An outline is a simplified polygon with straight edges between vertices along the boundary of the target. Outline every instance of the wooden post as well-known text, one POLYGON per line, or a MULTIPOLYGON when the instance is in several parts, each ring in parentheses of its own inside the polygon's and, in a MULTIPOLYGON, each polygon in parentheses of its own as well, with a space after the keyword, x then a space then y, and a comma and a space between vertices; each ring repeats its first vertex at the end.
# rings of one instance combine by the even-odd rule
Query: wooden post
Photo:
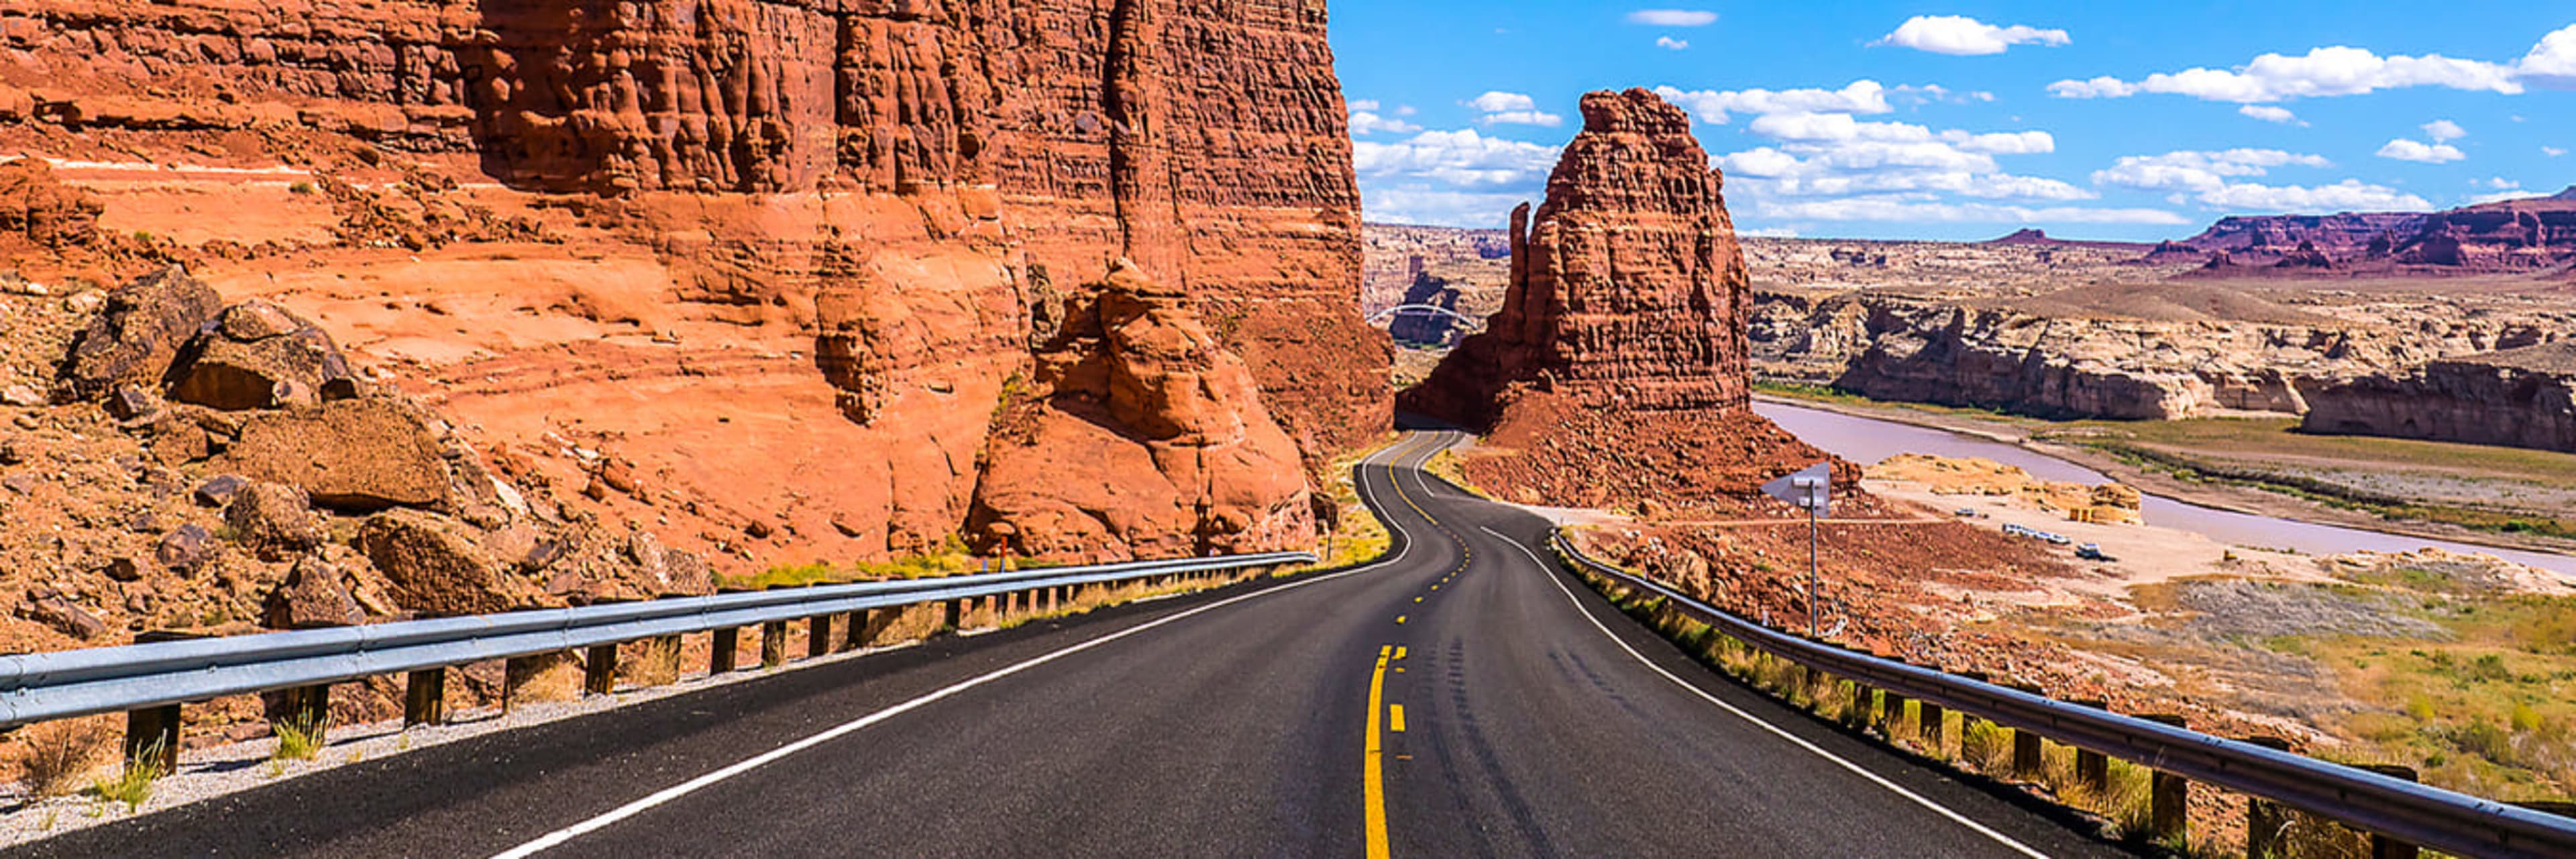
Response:
POLYGON ((330 687, 326 684, 284 690, 271 693, 274 710, 272 717, 275 721, 287 724, 298 730, 310 732, 314 741, 319 745, 328 726, 329 696, 330 687))
POLYGON ((1882 730, 1891 732, 1894 725, 1899 723, 1905 716, 1907 701, 1906 697, 1892 690, 1883 691, 1878 723, 1882 730))
POLYGON ((154 778, 176 772, 180 742, 181 704, 159 706, 127 712, 127 730, 123 745, 125 765, 129 771, 139 767, 151 769, 154 778))
POLYGON ((788 624, 784 621, 770 621, 762 623, 761 664, 764 669, 774 669, 784 664, 786 656, 786 641, 788 634, 788 624))
MULTIPOLYGON (((2288 828, 2291 818, 2283 807, 2269 800, 2257 796, 2247 795, 2246 855, 2251 859, 2281 859, 2288 856, 2288 828)), ((2274 737, 2245 737, 2242 742, 2284 752, 2292 751, 2290 742, 2274 737)))
POLYGON ((727 627, 713 630, 711 636, 710 675, 720 675, 734 671, 736 667, 736 653, 739 636, 739 628, 727 627))
POLYGON ((584 666, 584 694, 594 696, 612 694, 615 689, 618 667, 618 645, 612 643, 591 646, 587 651, 584 666))
MULTIPOLYGON (((2079 783, 2088 788, 2097 799, 2107 796, 2108 788, 2108 777, 2107 758, 2100 753, 2077 747, 2076 770, 2079 783)), ((2069 702, 2077 705, 2108 710, 2107 702, 2099 700, 2080 700, 2069 702)))
POLYGON ((1942 706, 1929 701, 1918 701, 1919 719, 1919 731, 1925 744, 1927 753, 1936 756, 1941 754, 1945 745, 1944 733, 1946 712, 1942 706))
POLYGON ((861 649, 865 646, 867 638, 867 628, 870 618, 868 609, 859 609, 849 612, 845 620, 844 640, 842 646, 843 651, 852 651, 861 649))
MULTIPOLYGON (((2150 829, 2158 840, 2180 839, 2187 834, 2189 782, 2185 778, 2161 769, 2151 769, 2150 829)), ((2146 714, 2138 718, 2178 727, 2187 727, 2185 718, 2179 715, 2167 714, 2146 714)))
POLYGON ((807 658, 811 659, 829 655, 832 651, 832 634, 834 616, 829 614, 812 616, 808 621, 808 637, 807 658))
MULTIPOLYGON (((2371 859, 2418 859, 2421 848, 2375 832, 2369 835, 2371 859)), ((2411 782, 2419 781, 2418 774, 2413 768, 2399 765, 2362 765, 2357 767, 2380 775, 2411 782)))
POLYGON ((446 722, 445 690, 447 673, 446 668, 429 668, 409 672, 406 679, 404 724, 406 728, 423 725, 440 725, 446 722))
POLYGON ((1864 727, 1871 723, 1873 714, 1871 711, 1874 700, 1873 690, 1865 684, 1855 681, 1851 685, 1852 694, 1844 720, 1847 725, 1856 728, 1864 727))
POLYGON ((1046 609, 1048 613, 1054 613, 1060 611, 1064 589, 1064 585, 1046 588, 1046 609))
POLYGON ((966 610, 966 599, 961 598, 948 601, 944 604, 943 627, 950 631, 962 631, 962 625, 966 610))
MULTIPOLYGON (((2029 729, 2015 728, 2013 732, 2014 749, 2013 764, 2016 773, 2026 777, 2040 773, 2044 768, 2044 753, 2043 736, 2029 729)), ((2034 695, 2045 694, 2039 687, 2022 684, 2011 684, 2010 688, 2034 695)))

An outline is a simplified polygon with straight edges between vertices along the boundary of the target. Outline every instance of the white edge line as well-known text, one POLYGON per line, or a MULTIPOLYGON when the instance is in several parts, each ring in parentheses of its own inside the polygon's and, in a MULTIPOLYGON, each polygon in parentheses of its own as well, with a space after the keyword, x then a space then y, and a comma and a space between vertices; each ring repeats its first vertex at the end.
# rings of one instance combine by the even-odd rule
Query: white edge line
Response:
MULTIPOLYGON (((755 769, 902 714, 994 681, 1092 648, 1218 608, 1364 572, 1402 561, 1416 541, 1407 533, 1404 547, 1393 557, 1349 570, 1233 597, 1093 639, 969 679, 870 714, 652 794, 576 824, 549 833, 497 855, 493 859, 523 859, 755 769)), ((1363 477, 1358 482, 1360 491, 1374 504, 1375 500, 1363 477)), ((1390 520, 1387 524, 1400 531, 1401 526, 1390 520)))
POLYGON ((2048 859, 2047 855, 1993 829, 1916 793, 1744 710, 1732 705, 1689 683, 1649 660, 1601 623, 1557 577, 1547 573, 1547 566, 1525 545, 1492 529, 1478 526, 1482 530, 1519 550, 1535 564, 1546 578, 1560 589, 1588 621, 1639 662, 1689 692, 1806 750, 2024 855, 2041 859, 2048 859))

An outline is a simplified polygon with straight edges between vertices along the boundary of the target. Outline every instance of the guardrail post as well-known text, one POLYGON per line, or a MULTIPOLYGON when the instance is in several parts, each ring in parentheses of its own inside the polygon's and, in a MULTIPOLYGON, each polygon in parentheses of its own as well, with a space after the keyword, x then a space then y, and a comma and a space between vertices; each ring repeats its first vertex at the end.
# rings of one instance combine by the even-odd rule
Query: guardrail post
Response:
MULTIPOLYGON (((2251 859, 2277 859, 2288 856, 2288 830, 2290 819, 2285 809, 2278 804, 2258 796, 2247 795, 2246 855, 2251 859)), ((2290 742, 2274 737, 2245 737, 2242 742, 2284 752, 2292 751, 2290 742)))
POLYGON ((950 631, 962 631, 966 609, 966 602, 964 598, 949 600, 943 606, 943 627, 950 631))
POLYGON ((1060 611, 1064 593, 1066 589, 1063 585, 1046 588, 1046 611, 1051 614, 1060 611))
MULTIPOLYGON (((2078 782, 2088 788, 2096 798, 2107 796, 2109 785, 2107 759, 2103 754, 2078 746, 2076 752, 2076 773, 2078 782)), ((2108 710, 2108 701, 2096 700, 2078 700, 2069 702, 2075 705, 2108 710)))
POLYGON ((1892 741, 1893 727, 1901 722, 1905 716, 1907 697, 1893 690, 1888 690, 1882 693, 1881 709, 1878 723, 1882 731, 1889 733, 1892 741))
MULTIPOLYGON (((2378 833, 2374 832, 2369 834, 2370 852, 2372 859, 2416 859, 2421 854, 2418 847, 2378 833)), ((2415 782, 2420 779, 2414 768, 2398 765, 2361 765, 2356 768, 2409 782, 2415 782)))
POLYGON ((829 655, 832 651, 832 634, 834 616, 829 614, 811 616, 808 621, 808 644, 806 658, 811 659, 829 655))
POLYGON ((1851 683, 1852 694, 1844 722, 1854 728, 1864 727, 1871 723, 1873 715, 1872 708, 1874 697, 1872 688, 1854 679, 1851 683))
POLYGON ((861 650, 865 645, 869 620, 869 611, 865 609, 856 609, 848 613, 844 621, 844 631, 841 649, 845 651, 861 650))
POLYGON ((299 730, 309 731, 313 740, 318 744, 323 738, 328 725, 329 685, 321 685, 293 688, 271 693, 274 718, 299 730))
POLYGON ((405 689, 404 727, 409 728, 415 726, 444 724, 447 719, 445 696, 447 670, 442 667, 416 670, 407 673, 405 689))
POLYGON ((723 627, 711 631, 710 675, 720 675, 734 671, 736 667, 736 655, 740 629, 735 627, 723 627))
POLYGON ((782 665, 785 661, 788 624, 783 621, 767 621, 762 624, 761 657, 761 666, 765 669, 773 669, 782 665))
POLYGON ((619 661, 617 643, 589 646, 584 662, 584 679, 583 694, 593 696, 613 694, 615 688, 619 661))
POLYGON ((1927 753, 1937 757, 1941 755, 1945 746, 1944 734, 1946 713, 1941 705, 1926 700, 1917 702, 1919 714, 1919 731, 1926 747, 1927 753))
MULTIPOLYGON (((2016 773, 2026 777, 2041 772, 2044 768, 2044 738, 2036 732, 2022 728, 2014 728, 2013 733, 2013 766, 2016 773)), ((2008 688, 2034 695, 2044 695, 2043 691, 2038 687, 2025 684, 2010 684, 2008 688)))
POLYGON ((170 704, 127 712, 127 732, 123 744, 124 765, 130 770, 139 767, 150 767, 155 778, 175 772, 177 767, 182 719, 181 704, 170 704))
MULTIPOLYGON (((2159 840, 2180 838, 2187 833, 2189 781, 2181 776, 2153 766, 2149 761, 2151 769, 2150 784, 2150 828, 2159 840)), ((2148 714, 2137 718, 2187 729, 2186 719, 2180 715, 2164 714, 2148 714)))

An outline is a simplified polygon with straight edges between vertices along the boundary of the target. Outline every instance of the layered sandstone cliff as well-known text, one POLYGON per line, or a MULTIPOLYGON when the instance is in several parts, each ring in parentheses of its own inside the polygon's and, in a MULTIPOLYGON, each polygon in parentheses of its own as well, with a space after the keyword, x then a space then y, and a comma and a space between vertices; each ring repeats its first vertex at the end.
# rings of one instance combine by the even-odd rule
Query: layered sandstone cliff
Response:
POLYGON ((2576 452, 2576 341, 2559 341, 2551 344, 2428 363, 2408 371, 2371 375, 2343 382, 2313 393, 2302 429, 2314 433, 2371 435, 2576 452))
POLYGON ((1469 478, 1528 503, 1605 507, 1639 502, 1690 503, 1743 498, 1771 477, 1826 458, 1749 411, 1746 321, 1750 299, 1745 264, 1722 198, 1723 177, 1710 166, 1684 112, 1645 90, 1586 94, 1581 104, 1585 127, 1569 144, 1550 178, 1547 199, 1534 213, 1525 205, 1512 214, 1511 275, 1503 307, 1420 384, 1399 395, 1402 408, 1489 431, 1494 453, 1467 462, 1469 478))
MULTIPOLYGON (((632 487, 585 501, 611 520, 655 525, 724 568, 932 551, 982 521, 978 497, 1081 495, 1035 471, 994 471, 995 417, 1045 360, 1068 306, 1082 307, 1121 257, 1172 291, 1258 389, 1221 405, 1246 425, 1273 424, 1299 453, 1245 478, 1258 498, 1385 425, 1387 344, 1353 312, 1359 262, 1357 207, 1343 107, 1317 0, 813 3, 788 0, 458 3, 417 0, 261 8, 33 0, 0 9, 0 150, 49 164, 92 202, 26 199, 0 176, 0 218, 34 218, 36 243, 114 243, 114 252, 10 258, 31 276, 116 281, 180 260, 232 300, 262 295, 338 330, 354 361, 400 366, 403 385, 530 472, 578 487, 615 462, 632 487)), ((1130 527, 1091 554, 1118 556, 1195 538, 1195 523, 1177 534, 1130 527)), ((1151 435, 1119 424, 1110 433, 1144 456, 1151 435)), ((1261 532, 1277 547, 1306 537, 1285 526, 1261 532)))
POLYGON ((2226 218, 2181 245, 2198 251, 2223 252, 2235 264, 2257 263, 2310 271, 2354 267, 2370 271, 2445 273, 2527 272, 2550 269, 2576 262, 2576 187, 2553 196, 2500 201, 2433 213, 2348 213, 2328 215, 2244 216, 2226 218))
POLYGON ((2569 316, 2514 306, 2492 307, 2453 300, 2375 300, 2350 306, 2284 305, 2205 285, 2173 284, 2127 288, 2076 288, 2026 300, 1953 302, 1875 293, 1761 292, 1751 327, 1755 361, 1772 377, 1837 387, 1874 398, 1995 409, 2060 418, 2172 419, 2237 411, 2303 414, 2315 389, 2440 358, 2550 342, 2563 336, 2569 316))
POLYGON ((1511 215, 1512 274, 1504 305, 1479 336, 1468 338, 1425 383, 1406 392, 1406 406, 1480 427, 1494 422, 1504 388, 1520 383, 1586 407, 1654 410, 1739 409, 1747 405, 1745 321, 1750 297, 1746 268, 1721 196, 1722 176, 1709 165, 1684 112, 1643 90, 1587 94, 1581 103, 1585 127, 1568 146, 1549 179, 1547 199, 1533 214, 1525 204, 1511 215))

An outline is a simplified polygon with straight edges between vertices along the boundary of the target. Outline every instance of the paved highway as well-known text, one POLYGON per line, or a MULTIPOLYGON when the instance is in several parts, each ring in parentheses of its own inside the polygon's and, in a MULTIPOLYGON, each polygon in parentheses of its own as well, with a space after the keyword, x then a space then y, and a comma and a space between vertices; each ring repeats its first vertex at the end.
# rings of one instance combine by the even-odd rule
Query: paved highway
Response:
POLYGON ((17 848, 12 856, 219 855, 647 857, 673 855, 962 856, 2065 856, 2118 855, 2025 804, 1959 783, 1778 706, 1700 668, 1531 552, 1548 526, 1536 516, 1479 500, 1417 470, 1455 435, 1419 433, 1360 467, 1363 495, 1399 533, 1389 560, 1345 572, 1266 581, 878 654, 383 758, 17 848))

